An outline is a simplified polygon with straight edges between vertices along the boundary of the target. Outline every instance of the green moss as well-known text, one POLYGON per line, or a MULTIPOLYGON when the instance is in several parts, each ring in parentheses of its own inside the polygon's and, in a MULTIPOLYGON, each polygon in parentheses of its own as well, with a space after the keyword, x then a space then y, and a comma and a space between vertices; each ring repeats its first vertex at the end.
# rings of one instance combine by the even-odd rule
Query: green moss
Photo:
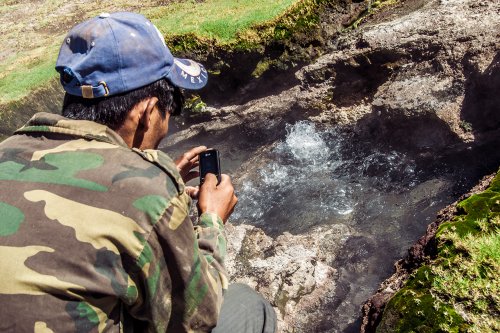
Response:
POLYGON ((487 189, 481 193, 472 196, 458 204, 459 214, 450 221, 443 223, 436 234, 437 245, 437 256, 426 265, 419 268, 410 278, 399 292, 395 294, 387 305, 377 332, 487 332, 500 331, 500 320, 497 315, 500 311, 500 230, 500 171, 487 189))
POLYGON ((428 266, 423 266, 415 272, 409 280, 404 288, 394 295, 386 307, 383 318, 377 329, 377 332, 459 332, 464 330, 467 326, 463 319, 452 307, 441 300, 432 295, 430 291, 434 278, 431 268, 428 266))
POLYGON ((290 296, 288 291, 285 290, 285 286, 290 282, 285 280, 286 281, 282 281, 274 298, 273 302, 276 306, 280 312, 283 317, 287 314, 287 305, 292 300, 296 305, 300 300, 301 298, 308 294, 309 294, 303 286, 299 286, 299 287, 296 293, 293 293, 297 296, 293 297, 290 296))
POLYGON ((258 78, 263 74, 269 69, 272 62, 267 58, 260 60, 259 62, 252 73, 252 75, 254 78, 258 78))
POLYGON ((442 224, 438 230, 437 237, 448 230, 452 230, 461 236, 464 236, 468 234, 476 234, 482 231, 478 222, 479 221, 486 220, 490 220, 494 217, 500 215, 500 173, 498 173, 492 182, 489 188, 483 192, 472 196, 458 204, 457 207, 461 214, 451 221, 442 224))
POLYGON ((186 50, 190 50, 192 52, 197 52, 206 53, 214 47, 214 43, 211 39, 207 38, 203 38, 193 33, 187 33, 182 35, 176 34, 170 34, 165 36, 166 42, 170 49, 172 53, 176 55, 183 54, 186 50))
POLYGON ((459 124, 460 127, 463 131, 468 132, 472 132, 473 130, 472 124, 466 121, 462 120, 459 124))
POLYGON ((196 113, 204 113, 207 106, 205 102, 203 102, 203 101, 199 95, 193 94, 190 98, 186 99, 184 106, 184 109, 196 113))
POLYGON ((365 10, 356 18, 346 26, 345 30, 350 30, 355 29, 370 16, 384 8, 398 4, 401 0, 373 0, 369 2, 369 7, 365 10))
POLYGON ((500 272, 500 215, 488 219, 474 221, 480 231, 474 233, 462 234, 456 229, 450 228, 442 231, 438 239, 441 244, 441 255, 437 258, 433 267, 433 273, 435 277, 432 287, 433 292, 440 297, 447 300, 454 306, 460 309, 465 318, 471 323, 472 331, 500 331, 500 320, 497 315, 500 311, 500 278, 498 272, 500 272))
POLYGON ((282 290, 282 286, 280 286, 280 288, 278 292, 275 297, 274 302, 276 305, 282 316, 286 315, 286 305, 289 301, 290 299, 287 293, 282 290))

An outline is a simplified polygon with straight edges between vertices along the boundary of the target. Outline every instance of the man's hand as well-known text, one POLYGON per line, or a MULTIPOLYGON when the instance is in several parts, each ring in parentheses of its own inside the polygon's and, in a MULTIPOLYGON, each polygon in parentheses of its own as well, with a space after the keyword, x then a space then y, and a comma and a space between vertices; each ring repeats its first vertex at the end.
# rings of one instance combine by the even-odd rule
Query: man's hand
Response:
POLYGON ((234 193, 234 189, 229 176, 225 174, 221 174, 221 182, 217 186, 217 178, 213 173, 208 173, 203 184, 199 190, 199 195, 198 206, 200 214, 207 212, 215 213, 223 220, 224 224, 231 215, 238 200, 234 193))
POLYGON ((196 170, 192 170, 193 168, 198 167, 199 163, 199 154, 202 152, 207 150, 207 147, 203 146, 199 146, 192 149, 185 153, 179 158, 175 162, 178 170, 184 182, 185 183, 199 176, 199 172, 196 170))

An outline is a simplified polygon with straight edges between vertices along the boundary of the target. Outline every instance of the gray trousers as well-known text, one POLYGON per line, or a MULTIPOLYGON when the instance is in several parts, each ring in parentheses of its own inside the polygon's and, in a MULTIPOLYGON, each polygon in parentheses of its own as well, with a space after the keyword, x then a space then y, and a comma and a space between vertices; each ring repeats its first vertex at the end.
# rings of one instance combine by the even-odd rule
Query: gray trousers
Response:
POLYGON ((212 333, 275 333, 277 324, 276 315, 271 305, 257 292, 250 287, 244 284, 231 284, 225 294, 219 317, 217 326, 212 331, 212 333))

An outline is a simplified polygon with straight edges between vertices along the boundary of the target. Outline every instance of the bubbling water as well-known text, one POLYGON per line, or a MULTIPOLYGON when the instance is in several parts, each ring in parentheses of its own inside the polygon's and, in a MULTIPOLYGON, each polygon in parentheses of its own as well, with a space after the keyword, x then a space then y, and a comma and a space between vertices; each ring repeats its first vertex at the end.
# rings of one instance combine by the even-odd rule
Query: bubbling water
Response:
POLYGON ((317 131, 313 123, 305 121, 300 121, 293 125, 287 125, 286 129, 287 135, 284 141, 279 143, 277 147, 276 152, 282 156, 291 155, 294 161, 310 167, 315 165, 321 169, 326 163, 327 165, 330 155, 330 150, 325 141, 321 133, 317 131))
POLYGON ((402 185, 409 187, 414 185, 414 162, 396 151, 380 152, 375 150, 364 152, 352 146, 348 136, 334 129, 320 130, 311 121, 299 121, 292 125, 286 125, 286 138, 276 144, 269 157, 270 163, 250 172, 238 191, 240 203, 239 208, 233 215, 233 222, 238 223, 246 223, 261 226, 273 235, 284 231, 295 232, 302 232, 310 227, 321 224, 349 223, 357 212, 358 202, 371 192, 390 190, 402 185))

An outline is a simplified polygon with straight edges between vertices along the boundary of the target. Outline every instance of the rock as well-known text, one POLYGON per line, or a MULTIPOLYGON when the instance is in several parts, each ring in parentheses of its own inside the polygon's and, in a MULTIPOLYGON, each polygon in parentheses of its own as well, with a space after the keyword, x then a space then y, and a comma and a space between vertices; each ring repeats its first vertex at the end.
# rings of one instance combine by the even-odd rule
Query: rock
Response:
MULTIPOLYGON (((492 89, 500 83, 498 50, 500 46, 500 41, 497 28, 500 24, 499 3, 490 1, 482 2, 481 6, 470 0, 451 1, 421 1, 423 7, 391 20, 365 27, 356 33, 343 36, 333 50, 297 73, 297 77, 306 87, 328 87, 322 100, 329 100, 330 110, 316 118, 323 122, 328 118, 334 123, 351 123, 358 120, 358 132, 372 133, 376 131, 380 139, 399 146, 404 145, 409 149, 423 149, 442 150, 454 144, 473 141, 488 131, 496 131, 500 122, 500 115, 495 107, 500 101, 492 89)), ((404 1, 402 7, 411 5, 414 1, 404 1)))
MULTIPOLYGON (((351 126, 361 135, 369 137, 376 136, 378 140, 396 147, 418 152, 429 151, 436 152, 498 136, 500 117, 497 107, 500 103, 500 97, 494 89, 500 84, 500 65, 498 51, 500 44, 497 28, 500 24, 499 3, 488 1, 481 6, 476 6, 473 0, 441 1, 420 1, 415 11, 406 13, 389 21, 365 26, 358 31, 342 35, 326 53, 310 64, 296 71, 294 80, 285 79, 284 84, 275 84, 269 95, 244 104, 221 107, 210 115, 212 121, 208 124, 191 126, 179 139, 197 135, 202 131, 217 131, 247 122, 252 129, 268 137, 270 142, 280 135, 274 136, 268 134, 299 114, 319 123, 351 126), (268 121, 254 121, 255 113, 268 121)), ((414 9, 415 0, 407 0, 401 5, 414 9)))
POLYGON ((322 316, 320 310, 320 304, 334 293, 336 285, 335 281, 336 269, 330 265, 334 259, 333 255, 339 252, 334 248, 339 248, 350 232, 347 227, 343 225, 317 228, 306 235, 293 235, 289 233, 285 233, 273 239, 265 234, 261 229, 247 225, 235 225, 227 224, 228 243, 227 268, 229 274, 232 278, 231 282, 238 282, 247 283, 265 296, 275 308, 278 318, 280 332, 294 332, 298 329, 307 330, 308 323, 322 316))

